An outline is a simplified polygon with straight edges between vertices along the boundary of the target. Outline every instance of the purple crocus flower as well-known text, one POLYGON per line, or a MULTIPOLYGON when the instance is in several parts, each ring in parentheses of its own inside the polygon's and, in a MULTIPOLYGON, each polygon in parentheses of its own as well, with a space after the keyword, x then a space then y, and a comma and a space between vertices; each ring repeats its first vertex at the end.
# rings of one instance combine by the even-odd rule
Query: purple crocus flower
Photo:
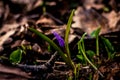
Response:
POLYGON ((56 32, 52 32, 57 40, 60 46, 63 47, 64 47, 65 44, 63 38, 56 32))

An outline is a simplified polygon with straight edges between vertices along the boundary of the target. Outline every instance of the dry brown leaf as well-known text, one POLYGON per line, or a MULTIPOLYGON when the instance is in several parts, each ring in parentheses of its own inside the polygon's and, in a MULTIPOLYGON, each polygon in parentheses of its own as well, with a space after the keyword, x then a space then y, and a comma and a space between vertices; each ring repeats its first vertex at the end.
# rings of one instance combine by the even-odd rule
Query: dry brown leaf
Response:
POLYGON ((107 18, 108 20, 108 24, 110 29, 115 29, 118 22, 119 20, 120 22, 120 13, 116 13, 115 11, 111 11, 110 13, 103 13, 103 16, 107 18))
POLYGON ((44 17, 42 17, 35 23, 38 24, 45 24, 54 25, 55 24, 53 20, 51 18, 47 18, 43 16, 44 17))
MULTIPOLYGON (((29 75, 29 74, 23 71, 18 68, 7 66, 0 64, 0 73, 5 73, 6 75, 9 74, 18 75, 16 76, 23 77, 25 79, 26 77, 26 79, 31 77, 29 75)), ((15 75, 13 78, 16 77, 15 75)), ((1 78, 0 77, 0 79, 1 79, 1 78)))
POLYGON ((74 23, 72 25, 73 28, 79 28, 83 30, 85 31, 83 32, 87 32, 89 34, 98 28, 99 26, 100 25, 102 29, 101 32, 102 33, 104 33, 108 31, 107 27, 108 29, 108 26, 107 21, 108 23, 107 19, 98 13, 93 9, 90 9, 84 10, 80 7, 76 10, 75 15, 73 18, 74 23))
POLYGON ((97 4, 94 2, 97 0, 84 0, 84 4, 83 2, 85 8, 88 9, 95 8, 96 9, 100 9, 104 7, 104 5, 102 4, 100 4, 101 2, 100 0, 99 1, 98 0, 99 4, 97 4))
POLYGON ((0 46, 2 46, 5 41, 12 35, 15 33, 15 30, 12 30, 8 32, 4 35, 0 37, 0 46))

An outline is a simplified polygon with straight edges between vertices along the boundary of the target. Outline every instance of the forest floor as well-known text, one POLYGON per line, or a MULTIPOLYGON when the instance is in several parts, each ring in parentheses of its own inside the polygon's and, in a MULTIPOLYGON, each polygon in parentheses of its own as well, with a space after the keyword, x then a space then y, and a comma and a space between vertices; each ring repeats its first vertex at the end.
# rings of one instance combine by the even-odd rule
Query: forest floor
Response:
MULTIPOLYGON (((58 33, 64 40, 65 36, 65 33, 67 25, 68 20, 72 10, 74 9, 75 11, 73 16, 73 20, 71 26, 68 40, 69 42, 69 47, 71 55, 71 58, 75 65, 79 65, 78 69, 77 70, 78 74, 76 80, 119 80, 120 78, 120 1, 118 0, 0 0, 0 80, 70 80, 71 76, 73 80, 75 80, 75 75, 73 74, 73 70, 64 62, 61 56, 57 54, 57 51, 52 48, 51 47, 48 43, 48 42, 44 40, 29 30, 29 28, 33 28, 37 30, 48 37, 54 42, 58 44, 58 42, 52 32, 54 31, 58 33), (98 29, 99 25, 101 27, 101 31, 100 32, 99 37, 104 37, 108 39, 111 43, 110 47, 114 47, 114 52, 110 54, 114 53, 114 57, 108 59, 109 55, 108 56, 108 51, 106 51, 106 47, 102 46, 102 42, 100 38, 99 42, 100 46, 99 47, 99 56, 96 55, 92 56, 92 60, 89 56, 89 58, 95 66, 96 65, 98 70, 96 70, 88 63, 90 62, 85 62, 80 59, 77 57, 79 53, 78 48, 78 42, 81 38, 82 35, 86 32, 87 34, 84 40, 86 51, 89 50, 96 51, 96 38, 91 38, 90 35, 94 30, 98 29), (19 49, 22 50, 22 55, 18 64, 13 64, 10 60, 10 55, 14 52, 19 49), (100 72, 103 76, 102 76, 98 73, 100 72)), ((61 47, 58 45, 65 53, 66 52, 64 47, 61 47)))

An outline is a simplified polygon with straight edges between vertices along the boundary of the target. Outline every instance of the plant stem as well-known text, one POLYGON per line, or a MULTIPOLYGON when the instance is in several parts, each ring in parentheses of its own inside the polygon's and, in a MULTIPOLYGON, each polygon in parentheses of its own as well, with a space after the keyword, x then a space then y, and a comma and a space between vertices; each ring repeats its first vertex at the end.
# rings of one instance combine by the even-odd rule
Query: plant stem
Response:
POLYGON ((97 34, 96 41, 96 53, 98 57, 99 55, 99 36, 97 34))

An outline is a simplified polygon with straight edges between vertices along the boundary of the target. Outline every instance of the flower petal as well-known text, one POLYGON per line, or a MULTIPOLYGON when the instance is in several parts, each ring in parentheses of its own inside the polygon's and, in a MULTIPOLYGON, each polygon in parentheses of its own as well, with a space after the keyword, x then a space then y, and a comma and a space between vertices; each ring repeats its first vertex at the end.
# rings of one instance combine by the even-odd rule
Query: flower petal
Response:
POLYGON ((60 46, 63 47, 64 47, 65 44, 63 38, 56 32, 52 32, 57 40, 60 46))

